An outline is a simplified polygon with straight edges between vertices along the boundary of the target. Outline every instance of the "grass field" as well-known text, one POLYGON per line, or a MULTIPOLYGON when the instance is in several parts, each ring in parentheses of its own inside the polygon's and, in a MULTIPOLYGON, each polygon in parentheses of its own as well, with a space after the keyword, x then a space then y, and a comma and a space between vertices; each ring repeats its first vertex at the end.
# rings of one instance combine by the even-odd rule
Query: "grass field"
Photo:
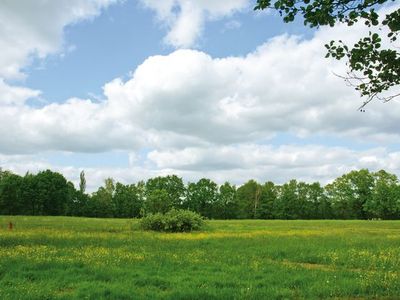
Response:
POLYGON ((139 231, 136 220, 116 219, 98 219, 55 217, 0 217, 0 299, 322 299, 400 299, 400 221, 210 221, 203 232, 185 234, 170 234, 139 231), (16 224, 12 231, 7 229, 7 223, 11 220, 16 224))

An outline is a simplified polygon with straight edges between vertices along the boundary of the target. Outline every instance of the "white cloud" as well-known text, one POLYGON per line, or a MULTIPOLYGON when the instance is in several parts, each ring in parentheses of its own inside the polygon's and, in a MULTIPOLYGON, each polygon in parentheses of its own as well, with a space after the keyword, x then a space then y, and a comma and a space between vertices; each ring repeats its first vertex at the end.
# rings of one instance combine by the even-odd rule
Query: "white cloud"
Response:
POLYGON ((169 30, 164 40, 164 42, 177 48, 185 48, 195 46, 197 41, 201 34, 206 21, 218 19, 229 16, 238 11, 242 10, 248 6, 249 0, 234 0, 226 1, 204 0, 198 0, 194 1, 188 0, 169 0, 165 1, 153 0, 140 0, 144 5, 156 12, 158 20, 164 24, 169 30))
POLYGON ((24 104, 28 99, 33 98, 39 97, 41 93, 40 91, 34 90, 28 88, 12 86, 6 84, 3 79, 0 78, 0 107, 5 106, 20 106, 24 104))
POLYGON ((79 0, 43 0, 39 1, 23 0, 2 0, 0 3, 0 47, 1 51, 0 62, 0 78, 12 79, 25 77, 21 69, 28 65, 33 55, 44 59, 47 55, 57 53, 62 50, 63 44, 63 30, 65 26, 87 19, 91 19, 99 14, 101 10, 117 0, 95 0, 91 1, 79 0))
MULTIPOLYGON (((365 114, 356 110, 361 101, 353 89, 345 86, 341 79, 333 75, 333 71, 339 72, 344 69, 342 64, 324 59, 324 42, 330 38, 329 31, 323 31, 310 40, 302 40, 297 37, 285 36, 276 37, 246 56, 215 59, 202 52, 193 50, 177 50, 166 56, 153 56, 144 61, 127 81, 117 78, 104 86, 105 101, 101 102, 81 99, 71 99, 62 104, 51 104, 35 108, 23 103, 23 96, 17 96, 14 101, 2 100, 0 104, 18 102, 19 105, 5 105, 0 111, 1 128, 0 152, 19 153, 47 150, 98 152, 118 149, 129 150, 143 147, 159 149, 210 145, 214 144, 225 145, 260 142, 280 133, 290 133, 300 136, 310 136, 316 134, 327 134, 370 142, 398 143, 400 139, 397 122, 400 111, 400 103, 394 101, 390 104, 372 103, 365 114)), ((23 90, 18 94, 31 96, 38 92, 23 90)))
MULTIPOLYGON (((139 163, 140 156, 131 155, 129 168, 88 168, 87 173, 96 186, 106 177, 113 177, 125 183, 157 175, 175 173, 190 181, 203 177, 209 177, 219 182, 228 180, 239 184, 250 178, 283 182, 291 178, 328 181, 354 168, 368 167, 372 169, 384 168, 399 174, 400 154, 383 148, 358 151, 343 147, 339 148, 313 145, 272 147, 264 144, 272 137, 285 132, 299 136, 330 136, 347 138, 374 144, 398 144, 400 140, 398 125, 400 102, 394 101, 385 105, 377 102, 368 106, 366 114, 356 111, 361 101, 357 94, 332 73, 344 72, 343 64, 324 59, 324 43, 337 36, 354 41, 360 34, 359 28, 340 27, 319 30, 311 40, 286 35, 275 37, 244 57, 213 58, 205 53, 193 50, 177 50, 168 55, 148 57, 132 74, 128 81, 118 78, 104 85, 104 101, 72 98, 63 103, 54 103, 36 107, 30 106, 26 99, 40 97, 40 91, 8 85, 0 78, 0 166, 20 172, 49 168, 61 171, 76 182, 80 168, 56 166, 38 158, 37 154, 45 151, 98 152, 121 150, 131 152, 150 151, 146 160, 139 163)), ((108 3, 103 1, 92 9, 78 9, 48 33, 37 33, 38 37, 15 57, 6 53, 7 59, 0 58, 0 76, 18 77, 31 52, 43 57, 59 51, 62 44, 62 28, 67 24, 98 13, 100 8, 108 3)), ((216 18, 231 14, 246 2, 234 1, 228 4, 200 0, 198 6, 202 5, 199 24, 204 24, 205 16, 216 18)), ((178 28, 180 15, 175 6, 185 1, 146 1, 147 5, 156 7, 161 20, 169 20, 171 29, 178 28)), ((46 26, 40 23, 26 34, 35 36, 34 31, 41 32, 46 26)), ((190 29, 188 40, 196 39, 197 33, 190 29)), ((7 51, 11 53, 16 44, 11 43, 7 51)))
POLYGON ((148 159, 154 162, 156 167, 160 170, 170 170, 170 172, 180 174, 186 178, 197 180, 202 177, 212 178, 220 183, 226 180, 237 184, 241 184, 250 179, 256 179, 261 182, 269 180, 279 183, 284 183, 293 178, 309 182, 318 180, 326 184, 341 175, 354 169, 369 168, 372 172, 382 169, 399 174, 400 152, 391 152, 382 147, 359 151, 354 150, 344 147, 330 147, 319 145, 290 145, 276 146, 252 144, 244 144, 236 146, 232 146, 200 148, 187 148, 180 150, 153 151, 149 153, 148 159))
POLYGON ((240 28, 242 25, 242 23, 237 20, 231 20, 225 23, 223 31, 232 30, 234 30, 240 28))
MULTIPOLYGON (((250 179, 255 179, 261 183, 268 181, 272 181, 279 184, 295 179, 308 182, 319 181, 323 184, 329 183, 337 177, 352 170, 367 168, 371 171, 376 171, 383 169, 395 174, 400 174, 400 151, 389 151, 381 147, 358 151, 343 147, 330 147, 318 145, 294 146, 274 146, 251 144, 246 145, 204 148, 198 148, 194 147, 177 150, 153 151, 149 153, 143 164, 137 164, 135 159, 129 167, 90 167, 84 168, 88 185, 88 191, 92 192, 102 185, 105 179, 110 177, 120 182, 127 183, 133 183, 153 177, 174 174, 181 176, 184 180, 193 182, 205 177, 213 180, 220 184, 226 181, 239 185, 250 179)), ((44 159, 34 155, 0 155, 0 166, 22 175, 28 170, 33 173, 49 168, 63 174, 77 186, 79 182, 79 174, 83 167, 74 166, 63 166, 50 163, 44 159)))

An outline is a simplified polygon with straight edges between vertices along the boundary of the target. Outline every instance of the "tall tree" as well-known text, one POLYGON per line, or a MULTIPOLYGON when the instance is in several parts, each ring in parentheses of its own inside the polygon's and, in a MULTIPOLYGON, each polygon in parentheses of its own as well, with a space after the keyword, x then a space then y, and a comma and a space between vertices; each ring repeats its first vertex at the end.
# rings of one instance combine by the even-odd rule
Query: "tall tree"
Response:
POLYGON ((369 217, 369 213, 365 208, 365 204, 370 201, 372 195, 372 191, 374 187, 374 180, 372 175, 366 168, 358 171, 352 171, 336 179, 330 184, 326 186, 326 188, 334 213, 337 218, 352 219, 366 219, 369 217))
POLYGON ((86 190, 86 182, 85 173, 83 169, 80 174, 80 176, 79 191, 83 194, 84 194, 86 190))
POLYGON ((186 208, 199 213, 204 216, 208 218, 215 218, 216 214, 215 205, 218 199, 218 188, 217 184, 209 179, 203 178, 196 183, 189 183, 187 190, 186 203, 185 201, 186 208))
POLYGON ((238 213, 238 218, 257 218, 260 206, 261 190, 261 186, 254 180, 250 180, 244 184, 237 189, 238 213))
POLYGON ((130 218, 134 217, 136 218, 140 216, 140 211, 143 204, 139 196, 137 187, 133 184, 129 185, 125 185, 117 182, 115 186, 115 192, 113 198, 114 217, 130 218))
POLYGON ((100 187, 95 193, 93 193, 88 202, 87 208, 87 212, 88 216, 97 217, 114 217, 113 197, 115 192, 115 186, 113 178, 107 178, 104 182, 104 187, 100 187))
POLYGON ((21 214, 23 210, 23 205, 21 197, 21 187, 23 178, 10 172, 3 172, 0 178, 0 215, 14 215, 21 214))
POLYGON ((290 180, 289 182, 282 185, 279 190, 279 196, 276 201, 274 207, 274 214, 276 218, 281 219, 297 219, 301 217, 302 209, 302 204, 299 200, 298 182, 295 180, 290 180))
POLYGON ((260 206, 258 211, 257 218, 266 219, 273 219, 274 217, 273 211, 274 205, 277 199, 278 192, 276 187, 274 183, 270 181, 267 181, 261 188, 260 202, 260 206))
POLYGON ((217 201, 214 206, 215 218, 222 219, 237 219, 237 214, 238 206, 236 194, 236 187, 228 182, 226 182, 219 187, 219 192, 217 197, 217 201))
MULTIPOLYGON (((164 195, 168 195, 168 203, 172 203, 172 207, 176 208, 180 208, 182 204, 185 193, 185 186, 181 178, 175 175, 169 175, 163 177, 161 176, 149 179, 145 185, 145 190, 146 198, 150 197, 156 190, 160 191, 161 190, 165 191, 164 195)), ((160 195, 157 191, 156 193, 160 195)))
POLYGON ((49 215, 61 215, 65 214, 66 206, 69 200, 69 189, 68 182, 62 174, 48 170, 39 172, 35 177, 36 185, 37 188, 36 193, 36 197, 39 201, 41 210, 38 214, 49 215))
POLYGON ((368 212, 371 217, 386 219, 396 219, 400 218, 400 190, 399 181, 396 175, 387 173, 384 169, 372 174, 374 181, 374 188, 372 192, 372 196, 368 198, 368 199, 364 205, 365 210, 368 212))

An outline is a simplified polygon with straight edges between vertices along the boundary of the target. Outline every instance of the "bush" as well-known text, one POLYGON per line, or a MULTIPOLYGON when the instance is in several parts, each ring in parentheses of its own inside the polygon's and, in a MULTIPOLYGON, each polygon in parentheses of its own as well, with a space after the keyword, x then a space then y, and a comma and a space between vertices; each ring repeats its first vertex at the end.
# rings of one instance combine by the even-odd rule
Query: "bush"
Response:
POLYGON ((159 213, 146 216, 141 219, 140 224, 141 228, 145 230, 150 230, 168 232, 188 232, 201 229, 204 223, 203 218, 199 214, 186 210, 177 210, 173 209, 168 212, 164 214, 159 213))

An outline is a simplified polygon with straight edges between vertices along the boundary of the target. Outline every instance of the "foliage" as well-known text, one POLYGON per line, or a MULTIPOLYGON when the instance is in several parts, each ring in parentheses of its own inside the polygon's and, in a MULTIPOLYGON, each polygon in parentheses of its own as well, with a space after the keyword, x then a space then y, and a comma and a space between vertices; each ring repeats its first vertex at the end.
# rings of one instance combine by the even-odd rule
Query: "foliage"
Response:
POLYGON ((174 207, 180 207, 185 193, 185 187, 182 179, 175 175, 169 175, 164 177, 160 176, 150 179, 146 182, 145 187, 145 191, 146 197, 155 197, 153 193, 157 193, 158 195, 163 194, 168 197, 167 202, 174 207))
POLYGON ((341 41, 332 41, 326 45, 328 52, 326 57, 331 56, 339 60, 346 57, 349 70, 345 79, 357 89, 362 95, 368 97, 360 109, 375 98, 388 101, 400 95, 396 93, 383 97, 383 93, 400 84, 400 53, 394 44, 400 31, 400 8, 394 9, 384 16, 379 14, 379 9, 386 3, 394 2, 394 0, 339 0, 335 1, 317 0, 258 0, 255 9, 264 9, 271 8, 277 10, 285 22, 292 22, 300 14, 304 20, 304 25, 312 27, 327 26, 334 26, 341 23, 351 26, 362 21, 370 30, 369 35, 362 38, 352 46, 347 45, 341 41), (390 46, 386 48, 382 47, 384 38, 390 46), (387 32, 385 37, 381 32, 387 32))
POLYGON ((238 218, 246 219, 247 218, 253 218, 257 217, 259 205, 260 203, 261 189, 260 185, 254 180, 250 180, 244 184, 237 189, 237 196, 239 200, 240 198, 239 205, 238 214, 238 218))
POLYGON ((188 209, 210 219, 369 219, 373 218, 390 219, 400 219, 400 183, 396 176, 385 171, 371 172, 365 169, 350 172, 339 177, 325 187, 316 182, 308 183, 292 180, 282 185, 277 185, 270 181, 261 184, 254 180, 250 180, 237 188, 227 182, 220 186, 211 180, 204 178, 195 183, 183 184, 182 178, 175 176, 158 177, 132 184, 123 184, 110 178, 106 179, 103 186, 91 194, 82 193, 82 186, 78 190, 60 174, 49 170, 34 175, 29 173, 22 177, 7 171, 0 171, 0 214, 15 215, 57 215, 126 218, 138 218, 148 214, 165 213, 172 209, 188 209))
POLYGON ((333 209, 335 212, 337 218, 352 219, 367 219, 369 216, 368 212, 365 208, 366 203, 370 202, 374 188, 374 182, 373 175, 368 170, 364 169, 359 171, 353 171, 338 178, 331 184, 326 187, 331 200, 333 209))
POLYGON ((209 179, 203 178, 196 183, 189 183, 187 190, 187 197, 185 203, 185 208, 190 210, 195 211, 208 218, 212 218, 215 217, 216 213, 214 210, 218 197, 218 188, 217 184, 209 179))
POLYGON ((86 189, 86 183, 85 172, 82 170, 80 174, 80 177, 79 190, 82 194, 85 193, 86 189))
POLYGON ((164 214, 159 213, 153 214, 148 215, 141 219, 140 224, 142 229, 147 230, 159 231, 170 232, 188 232, 202 229, 204 222, 202 218, 199 214, 188 210, 177 210, 173 209, 164 214))

